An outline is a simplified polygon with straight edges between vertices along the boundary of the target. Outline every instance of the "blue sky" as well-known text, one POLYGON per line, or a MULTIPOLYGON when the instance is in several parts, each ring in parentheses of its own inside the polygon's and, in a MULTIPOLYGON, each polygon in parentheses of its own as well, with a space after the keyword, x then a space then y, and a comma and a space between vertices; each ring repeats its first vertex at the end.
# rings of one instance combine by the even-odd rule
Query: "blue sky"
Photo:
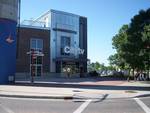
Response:
POLYGON ((50 9, 54 9, 68 12, 80 15, 85 16, 88 18, 88 57, 92 62, 99 61, 97 62, 108 64, 108 63, 107 59, 110 55, 115 53, 115 50, 112 49, 112 38, 118 31, 123 24, 127 24, 130 23, 130 19, 142 9, 146 9, 150 8, 150 0, 21 0, 21 20, 34 18, 32 19, 34 19, 50 9))

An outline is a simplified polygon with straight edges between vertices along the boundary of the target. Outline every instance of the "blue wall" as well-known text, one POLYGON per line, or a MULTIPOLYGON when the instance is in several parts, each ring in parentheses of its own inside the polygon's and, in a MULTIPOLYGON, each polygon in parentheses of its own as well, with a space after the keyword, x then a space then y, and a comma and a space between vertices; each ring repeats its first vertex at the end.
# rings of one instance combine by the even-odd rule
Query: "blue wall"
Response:
POLYGON ((5 19, 0 18, 0 84, 7 84, 8 82, 8 76, 14 76, 16 71, 16 24, 17 24, 16 22, 11 20, 5 19))

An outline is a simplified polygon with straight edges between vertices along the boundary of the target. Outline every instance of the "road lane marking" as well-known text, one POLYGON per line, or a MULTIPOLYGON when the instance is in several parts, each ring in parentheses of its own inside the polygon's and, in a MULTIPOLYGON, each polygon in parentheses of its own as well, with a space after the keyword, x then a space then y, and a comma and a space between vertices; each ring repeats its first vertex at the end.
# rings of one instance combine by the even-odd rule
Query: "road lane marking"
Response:
POLYGON ((138 98, 134 98, 134 99, 141 107, 145 112, 146 113, 150 113, 150 108, 145 104, 138 98))
POLYGON ((0 105, 7 113, 15 113, 10 109, 1 104, 0 105))
POLYGON ((75 111, 72 113, 82 113, 85 108, 89 105, 92 100, 90 99, 91 100, 87 100, 75 111))

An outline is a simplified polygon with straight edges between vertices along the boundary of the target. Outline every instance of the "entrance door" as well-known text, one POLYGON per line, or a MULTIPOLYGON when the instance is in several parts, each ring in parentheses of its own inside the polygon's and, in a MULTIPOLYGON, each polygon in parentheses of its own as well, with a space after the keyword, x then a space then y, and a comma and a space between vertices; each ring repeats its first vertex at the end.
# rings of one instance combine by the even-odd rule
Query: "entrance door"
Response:
POLYGON ((32 76, 41 76, 42 74, 42 66, 36 65, 31 65, 30 68, 30 72, 32 76))
POLYGON ((79 68, 77 67, 79 67, 77 63, 75 62, 63 62, 61 67, 62 68, 61 71, 62 72, 64 71, 62 70, 66 70, 64 69, 69 67, 70 68, 72 73, 78 73, 79 72, 79 68))
POLYGON ((42 61, 42 56, 36 56, 35 58, 34 56, 34 60, 31 56, 30 70, 31 76, 41 76, 42 74, 42 70, 43 66, 42 61))
POLYGON ((30 52, 31 50, 30 57, 30 71, 31 75, 36 76, 41 76, 42 72, 43 64, 43 55, 44 57, 43 50, 43 40, 41 39, 34 38, 30 39, 30 52))

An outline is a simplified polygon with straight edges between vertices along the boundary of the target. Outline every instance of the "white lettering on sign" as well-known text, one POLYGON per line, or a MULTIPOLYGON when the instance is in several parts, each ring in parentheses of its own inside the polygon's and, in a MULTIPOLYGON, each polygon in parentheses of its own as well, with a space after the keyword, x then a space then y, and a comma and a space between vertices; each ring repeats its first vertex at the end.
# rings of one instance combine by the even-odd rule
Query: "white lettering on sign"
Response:
POLYGON ((77 53, 83 55, 85 50, 84 49, 76 48, 67 46, 65 48, 64 46, 64 51, 66 54, 73 53, 71 54, 77 53))
POLYGON ((67 54, 69 54, 71 50, 69 46, 65 46, 67 47, 64 47, 64 52, 67 54))

